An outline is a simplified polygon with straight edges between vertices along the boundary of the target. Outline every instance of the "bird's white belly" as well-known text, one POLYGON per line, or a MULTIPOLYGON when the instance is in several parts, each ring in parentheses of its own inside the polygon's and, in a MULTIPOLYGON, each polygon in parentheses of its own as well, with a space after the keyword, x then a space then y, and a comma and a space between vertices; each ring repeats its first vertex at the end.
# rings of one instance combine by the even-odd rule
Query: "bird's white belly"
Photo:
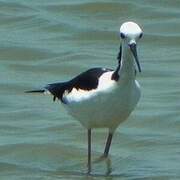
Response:
POLYGON ((140 97, 140 90, 139 85, 137 81, 132 82, 134 83, 129 83, 126 85, 120 85, 116 86, 110 91, 98 93, 90 98, 74 103, 68 104, 63 106, 67 109, 67 110, 75 119, 79 120, 81 124, 87 128, 100 128, 104 127, 109 128, 113 130, 114 129, 122 122, 127 119, 127 118, 135 107, 140 97))

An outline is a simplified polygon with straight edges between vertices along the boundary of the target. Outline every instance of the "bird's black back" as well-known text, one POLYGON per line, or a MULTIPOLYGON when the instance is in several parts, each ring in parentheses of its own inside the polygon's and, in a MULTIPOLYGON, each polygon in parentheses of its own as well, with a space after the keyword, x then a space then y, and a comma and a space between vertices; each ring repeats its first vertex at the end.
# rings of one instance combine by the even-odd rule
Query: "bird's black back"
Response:
POLYGON ((99 68, 92 68, 80 74, 71 80, 66 82, 62 82, 58 83, 49 84, 44 88, 46 89, 51 92, 51 93, 54 97, 54 102, 56 98, 60 99, 63 103, 65 103, 63 100, 63 95, 65 91, 69 93, 73 88, 85 90, 89 91, 90 90, 95 89, 97 88, 99 79, 102 74, 106 72, 112 71, 111 69, 99 68))

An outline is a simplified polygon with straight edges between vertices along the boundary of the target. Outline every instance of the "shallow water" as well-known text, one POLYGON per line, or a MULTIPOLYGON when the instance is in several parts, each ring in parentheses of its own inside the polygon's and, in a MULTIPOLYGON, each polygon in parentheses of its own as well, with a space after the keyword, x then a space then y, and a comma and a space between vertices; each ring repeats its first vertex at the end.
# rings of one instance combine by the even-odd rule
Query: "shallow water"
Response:
MULTIPOLYGON (((180 2, 176 0, 172 1, 167 0, 161 1, 142 1, 138 0, 132 1, 82 0, 55 0, 51 1, 45 0, 33 0, 29 1, 15 0, 0 1, 0 106, 0 179, 101 179, 180 179, 180 103, 179 99, 180 93, 179 75, 180 71, 180 52, 179 48, 180 40, 180 13, 179 8, 180 2), (86 131, 66 113, 59 102, 53 103, 52 98, 47 96, 35 96, 24 94, 25 90, 40 87, 48 83, 69 79, 80 72, 92 67, 99 66, 114 68, 117 62, 116 58, 119 46, 119 38, 118 33, 120 24, 128 20, 132 20, 140 24, 144 31, 144 36, 139 45, 139 56, 143 71, 137 78, 141 85, 142 97, 136 109, 125 123, 118 128, 114 137, 110 156, 112 173, 106 177, 107 165, 105 161, 93 163, 93 169, 92 176, 86 177, 87 148, 86 131)), ((93 130, 93 160, 97 159, 103 151, 107 130, 93 130)))

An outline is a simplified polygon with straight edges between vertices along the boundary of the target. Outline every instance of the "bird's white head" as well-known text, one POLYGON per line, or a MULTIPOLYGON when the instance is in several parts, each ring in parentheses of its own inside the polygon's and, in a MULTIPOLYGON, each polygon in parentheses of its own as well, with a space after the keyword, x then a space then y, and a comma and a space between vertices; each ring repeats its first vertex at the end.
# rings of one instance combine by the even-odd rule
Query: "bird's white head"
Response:
POLYGON ((122 24, 120 28, 120 36, 122 40, 122 44, 127 48, 130 48, 131 51, 137 64, 139 71, 140 72, 141 72, 141 68, 139 62, 137 54, 136 46, 138 41, 142 37, 143 33, 140 27, 136 23, 132 22, 126 22, 122 24))

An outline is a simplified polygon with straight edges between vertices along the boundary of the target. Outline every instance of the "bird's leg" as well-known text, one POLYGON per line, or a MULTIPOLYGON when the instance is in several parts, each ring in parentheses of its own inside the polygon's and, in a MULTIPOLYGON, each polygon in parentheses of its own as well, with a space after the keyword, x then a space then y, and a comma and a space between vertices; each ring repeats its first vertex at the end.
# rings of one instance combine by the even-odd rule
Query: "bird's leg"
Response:
POLYGON ((88 129, 88 174, 90 174, 91 170, 91 129, 88 129))
POLYGON ((105 160, 109 160, 107 159, 109 152, 110 148, 113 135, 113 133, 111 132, 109 132, 105 147, 103 155, 101 156, 96 160, 95 159, 95 163, 105 160))
POLYGON ((108 137, 107 139, 105 148, 104 152, 103 157, 106 157, 104 158, 108 157, 109 152, 112 140, 113 135, 114 134, 109 132, 108 137))

